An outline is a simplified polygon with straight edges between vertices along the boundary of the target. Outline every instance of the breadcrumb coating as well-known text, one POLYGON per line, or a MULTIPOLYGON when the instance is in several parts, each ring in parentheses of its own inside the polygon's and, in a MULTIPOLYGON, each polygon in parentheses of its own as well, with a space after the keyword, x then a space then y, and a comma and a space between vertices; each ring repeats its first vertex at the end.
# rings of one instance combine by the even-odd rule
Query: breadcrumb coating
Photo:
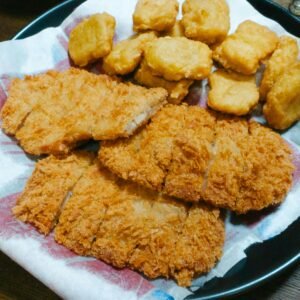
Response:
POLYGON ((246 20, 239 25, 235 33, 228 36, 222 43, 215 47, 213 54, 213 59, 220 63, 225 68, 247 75, 254 74, 257 70, 261 61, 273 52, 276 48, 279 40, 276 34, 266 27, 249 20, 246 20))
POLYGON ((99 157, 102 163, 114 173, 122 178, 133 181, 150 188, 182 199, 189 202, 207 201, 216 206, 230 209, 238 213, 245 213, 251 210, 258 210, 282 202, 292 183, 292 174, 294 169, 290 148, 278 134, 254 122, 248 123, 245 119, 228 117, 217 115, 200 107, 168 105, 157 113, 148 126, 139 131, 136 135, 130 138, 104 142, 99 152, 99 157), (256 200, 247 201, 252 198, 256 200), (243 192, 247 188, 247 193, 243 192))
POLYGON ((44 159, 39 160, 32 175, 28 181, 24 190, 17 200, 17 204, 13 209, 13 214, 21 221, 32 224, 40 232, 46 235, 52 230, 59 215, 65 200, 75 184, 92 162, 94 155, 86 152, 79 152, 65 157, 58 157, 50 156, 44 159))
POLYGON ((149 30, 162 31, 170 29, 174 25, 178 11, 179 7, 177 0, 138 0, 135 9, 133 16, 133 27, 134 31, 142 31, 149 30))
POLYGON ((265 117, 271 127, 277 129, 281 130, 286 129, 292 125, 292 124, 300 119, 300 64, 299 62, 292 66, 281 75, 279 77, 275 82, 273 86, 267 96, 267 100, 264 106, 263 111, 265 117))
POLYGON ((149 120, 152 115, 166 103, 167 91, 161 88, 149 89, 129 83, 123 83, 106 75, 96 75, 83 70, 72 68, 63 72, 50 71, 46 74, 34 76, 28 76, 23 80, 16 79, 9 90, 9 96, 1 112, 1 117, 3 121, 2 128, 9 134, 15 135, 25 151, 34 155, 65 153, 81 142, 91 139, 99 140, 114 139, 120 136, 129 136, 140 126, 149 120))
POLYGON ((114 17, 106 13, 102 13, 100 14, 95 14, 87 18, 82 21, 71 31, 70 35, 68 48, 70 56, 76 65, 81 67, 85 66, 90 63, 109 54, 112 48, 113 38, 115 30, 116 22, 114 17))
POLYGON ((297 42, 295 39, 288 36, 281 36, 279 40, 278 46, 274 52, 269 60, 267 61, 266 66, 261 83, 260 88, 260 92, 261 100, 265 100, 268 93, 280 75, 291 66, 296 63, 299 51, 297 42))
POLYGON ((208 44, 212 44, 217 43, 223 41, 226 37, 230 27, 229 8, 225 0, 185 0, 182 7, 183 16, 182 20, 182 24, 184 28, 184 33, 186 37, 197 40, 208 44))

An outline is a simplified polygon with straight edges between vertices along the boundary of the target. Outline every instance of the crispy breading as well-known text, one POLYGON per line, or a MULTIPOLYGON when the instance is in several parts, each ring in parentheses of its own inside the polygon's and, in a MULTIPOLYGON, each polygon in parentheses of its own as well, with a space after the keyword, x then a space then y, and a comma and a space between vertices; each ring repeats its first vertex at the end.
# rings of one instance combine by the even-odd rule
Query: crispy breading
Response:
POLYGON ((213 59, 220 63, 225 68, 247 75, 254 74, 257 70, 261 61, 273 52, 277 46, 279 40, 276 34, 266 27, 249 20, 248 20, 241 23, 234 34, 229 35, 222 43, 215 47, 213 54, 213 59))
POLYGON ((148 89, 129 83, 122 83, 106 75, 96 75, 83 70, 72 68, 63 72, 50 71, 45 75, 40 75, 33 77, 27 77, 23 80, 18 80, 13 83, 9 93, 8 99, 0 113, 3 121, 2 128, 9 134, 14 134, 26 152, 38 155, 44 153, 53 154, 67 152, 78 143, 92 138, 96 140, 114 139, 120 136, 129 136, 140 126, 149 120, 152 115, 166 103, 167 91, 161 88, 148 89), (34 100, 28 100, 32 96, 34 100), (25 99, 23 108, 23 99, 25 99))
POLYGON ((106 13, 99 13, 91 16, 87 18, 82 21, 71 31, 70 36, 68 49, 71 57, 75 64, 82 67, 94 61, 107 55, 111 51, 112 47, 113 39, 116 23, 114 17, 106 13))
POLYGON ((153 30, 158 31, 162 31, 170 29, 174 25, 178 11, 179 7, 177 0, 138 0, 135 9, 133 16, 133 29, 136 31, 153 30))
POLYGON ((152 71, 148 66, 144 59, 139 68, 135 73, 134 78, 136 82, 147 87, 162 87, 168 91, 168 102, 175 104, 180 104, 189 91, 189 88, 193 82, 192 80, 183 79, 179 81, 168 81, 161 77, 154 75, 152 71))
POLYGON ((241 177, 240 191, 234 209, 240 213, 244 213, 250 210, 259 210, 269 206, 278 204, 282 202, 291 186, 292 182, 292 175, 294 168, 291 159, 291 150, 288 144, 282 139, 280 135, 268 128, 264 127, 253 121, 249 125, 249 129, 250 137, 247 144, 247 150, 244 157, 245 163, 244 173, 241 177))
POLYGON ((28 181, 24 190, 18 198, 16 206, 13 209, 13 214, 20 220, 31 224, 37 228, 42 233, 46 235, 52 230, 59 215, 65 200, 75 184, 91 163, 94 157, 93 154, 85 152, 78 152, 66 157, 58 157, 50 156, 39 161, 38 162, 32 175, 28 181))
POLYGON ((248 114, 255 106, 259 100, 259 94, 258 89, 255 82, 255 77, 250 75, 244 75, 236 73, 229 73, 223 70, 218 70, 209 75, 210 90, 208 94, 208 106, 218 111, 239 116, 248 114))
POLYGON ((127 74, 133 71, 138 65, 141 61, 144 49, 148 42, 156 38, 156 34, 153 32, 146 32, 148 33, 143 33, 137 36, 127 40, 123 40, 119 42, 114 46, 112 50, 103 60, 103 68, 106 73, 112 75, 117 75, 115 74, 123 75, 127 74))
POLYGON ((178 281, 179 285, 188 286, 194 276, 210 270, 221 256, 224 242, 224 223, 219 211, 203 204, 195 204, 191 206, 171 198, 143 188, 132 183, 123 181, 110 173, 101 166, 96 164, 90 167, 78 182, 60 217, 59 222, 55 230, 55 238, 57 242, 82 255, 94 256, 118 268, 128 267, 141 272, 151 278, 161 277, 174 278, 178 281))
POLYGON ((162 32, 162 36, 179 37, 183 37, 185 36, 184 31, 183 25, 182 24, 182 20, 176 20, 176 21, 173 27, 172 26, 169 30, 162 32))
POLYGON ((292 66, 281 75, 279 77, 275 82, 273 86, 267 96, 267 100, 263 110, 264 115, 268 122, 270 126, 276 129, 285 129, 289 127, 296 121, 300 120, 300 63, 298 62, 292 66))
POLYGON ((215 114, 197 106, 175 105, 167 105, 153 117, 151 123, 138 132, 135 136, 125 139, 103 142, 99 155, 100 161, 114 173, 123 178, 190 202, 204 200, 216 206, 228 208, 239 213, 244 213, 250 210, 259 210, 270 205, 281 202, 291 186, 293 169, 291 151, 280 135, 267 129, 255 122, 248 124, 244 119, 225 117, 218 115, 216 120, 215 114), (256 177, 258 172, 260 175, 255 181, 248 178, 256 177), (267 198, 265 193, 271 193, 267 198), (247 193, 243 192, 247 187, 247 193), (256 200, 247 201, 251 198, 256 200), (258 162, 254 162, 256 157, 258 162))
POLYGON ((280 36, 279 43, 277 48, 274 52, 269 60, 267 61, 266 66, 261 83, 260 88, 260 92, 261 100, 265 100, 265 98, 279 76, 292 65, 297 61, 298 53, 299 51, 297 42, 295 39, 288 36, 280 36))
POLYGON ((153 71, 154 75, 159 75, 163 77, 167 80, 173 80, 177 81, 185 78, 188 79, 200 80, 208 76, 212 66, 212 53, 208 46, 198 41, 193 41, 183 37, 161 37, 149 43, 147 48, 145 50, 145 59, 148 65, 153 71))
POLYGON ((183 16, 182 21, 185 36, 208 44, 211 44, 223 41, 227 35, 230 27, 229 8, 225 0, 185 0, 182 7, 183 16))

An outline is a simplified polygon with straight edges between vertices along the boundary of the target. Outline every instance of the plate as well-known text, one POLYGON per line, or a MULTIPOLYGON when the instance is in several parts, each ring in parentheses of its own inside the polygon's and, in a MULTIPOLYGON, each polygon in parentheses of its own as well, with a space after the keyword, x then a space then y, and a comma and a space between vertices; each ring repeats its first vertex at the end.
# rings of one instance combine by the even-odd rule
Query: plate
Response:
MULTIPOLYGON (((193 294, 186 297, 186 299, 207 299, 226 298, 244 293, 262 284, 271 279, 285 270, 293 264, 300 261, 300 218, 281 234, 260 244, 253 245, 246 250, 247 257, 234 266, 224 277, 220 279, 216 278, 211 280, 193 294)), ((64 2, 43 14, 18 33, 13 39, 21 39, 32 35, 47 27, 57 26, 80 4, 85 1, 81 0, 70 0, 64 2)), ((295 35, 300 36, 299 28, 300 22, 297 18, 288 13, 288 11, 276 5, 270 1, 248 0, 253 6, 267 17, 275 19, 287 30, 295 35)))

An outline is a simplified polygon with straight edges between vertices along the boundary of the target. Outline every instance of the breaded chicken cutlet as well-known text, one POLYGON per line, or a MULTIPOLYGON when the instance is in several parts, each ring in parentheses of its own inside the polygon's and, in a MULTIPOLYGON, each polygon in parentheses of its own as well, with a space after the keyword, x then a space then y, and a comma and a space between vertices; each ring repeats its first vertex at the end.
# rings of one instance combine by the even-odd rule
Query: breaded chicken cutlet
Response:
POLYGON ((63 72, 51 71, 41 75, 24 77, 26 79, 16 79, 12 82, 9 92, 9 96, 1 112, 2 127, 7 134, 14 135, 26 152, 36 155, 66 153, 80 142, 92 139, 99 140, 112 139, 122 136, 129 136, 152 116, 166 103, 167 91, 162 88, 155 88, 149 89, 129 83, 123 83, 106 75, 96 75, 83 70, 72 68, 63 72))
POLYGON ((248 122, 240 118, 225 118, 222 114, 217 114, 199 107, 183 105, 179 106, 167 105, 153 117, 150 124, 128 139, 120 139, 113 141, 107 141, 102 144, 99 155, 101 162, 114 173, 127 180, 131 180, 149 188, 192 202, 204 200, 219 207, 228 208, 238 213, 245 213, 251 210, 259 210, 283 201, 292 183, 293 166, 290 148, 278 134, 264 127, 253 121, 248 122))
MULTIPOLYGON (((92 165, 87 168, 72 190, 72 195, 67 199, 55 230, 55 238, 57 242, 72 250, 77 254, 93 256, 106 262, 118 268, 128 267, 141 272, 150 278, 163 277, 176 279, 181 286, 189 286, 194 276, 209 271, 221 257, 224 240, 224 221, 220 214, 219 210, 201 203, 190 205, 167 196, 163 196, 155 192, 125 181, 117 177, 100 165, 96 160, 92 165)), ((30 186, 32 190, 32 197, 27 199, 31 203, 30 207, 33 211, 37 207, 41 215, 47 213, 49 206, 45 206, 45 212, 39 201, 39 186, 32 186, 30 179, 24 194, 30 186)), ((56 194, 58 176, 56 172, 56 177, 52 176, 48 181, 48 190, 56 194)), ((48 158, 39 162, 50 169, 58 169, 62 162, 55 166, 48 158)), ((50 193, 45 196, 51 204, 52 198, 50 193)), ((68 157, 64 160, 67 164, 68 157)))

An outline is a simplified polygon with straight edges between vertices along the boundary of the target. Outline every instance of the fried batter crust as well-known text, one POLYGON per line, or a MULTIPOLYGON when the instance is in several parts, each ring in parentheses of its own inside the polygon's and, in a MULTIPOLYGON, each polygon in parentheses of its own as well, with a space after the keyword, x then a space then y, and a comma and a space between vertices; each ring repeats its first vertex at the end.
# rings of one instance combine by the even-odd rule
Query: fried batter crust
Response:
POLYGON ((223 70, 218 70, 209 76, 209 81, 211 89, 208 94, 208 106, 218 111, 239 116, 248 114, 251 110, 255 107, 259 100, 259 94, 257 86, 256 88, 255 77, 253 76, 249 76, 243 75, 236 73, 229 73, 223 70))
POLYGON ((139 0, 136 5, 135 10, 133 16, 133 29, 136 31, 153 30, 158 31, 162 31, 170 29, 174 25, 178 11, 179 7, 177 0, 139 0))
POLYGON ((147 87, 162 87, 168 91, 168 95, 167 102, 174 104, 180 104, 189 91, 189 87, 192 85, 193 81, 191 80, 183 79, 179 81, 168 81, 161 77, 154 75, 152 71, 147 65, 144 59, 139 68, 135 73, 134 78, 136 82, 147 87))
POLYGON ((215 47, 213 54, 213 59, 220 63, 225 68, 247 75, 253 74, 257 71, 260 62, 274 51, 277 46, 279 40, 275 33, 266 27, 249 20, 248 20, 241 23, 234 34, 230 35, 219 45, 215 47))
POLYGON ((265 207, 281 202, 291 186, 293 169, 291 151, 283 139, 276 133, 254 122, 249 124, 245 119, 226 117, 217 114, 217 121, 213 113, 198 107, 168 105, 155 115, 150 124, 138 132, 135 136, 125 140, 121 139, 103 143, 99 153, 100 161, 113 172, 122 178, 131 180, 148 187, 190 202, 204 200, 216 206, 228 208, 238 213, 244 213, 250 210, 259 210, 265 207), (243 192, 247 188, 247 193, 243 192))
POLYGON ((38 231, 46 235, 52 230, 59 215, 64 201, 75 184, 93 160, 94 155, 86 152, 78 152, 66 157, 58 157, 50 156, 39 161, 38 162, 32 175, 28 181, 24 190, 18 198, 16 206, 13 209, 13 214, 20 220, 31 224, 36 227, 38 231))
POLYGON ((113 39, 116 23, 114 17, 106 13, 96 14, 89 17, 80 22, 71 32, 68 47, 70 55, 75 64, 82 67, 94 61, 107 55, 111 51, 112 47, 113 39))
POLYGON ((183 13, 182 24, 184 28, 184 33, 186 37, 201 41, 208 44, 212 44, 223 41, 227 35, 230 27, 229 8, 225 0, 186 0, 183 4, 182 9, 183 13))
POLYGON ((14 81, 10 89, 8 99, 0 113, 3 121, 2 128, 9 134, 14 134, 26 152, 37 155, 44 154, 66 153, 80 142, 85 141, 92 138, 96 140, 114 139, 120 136, 129 136, 140 126, 144 123, 166 103, 167 91, 161 88, 148 89, 129 83, 122 83, 106 75, 97 75, 81 70, 72 68, 63 72, 51 71, 45 74, 14 81))
POLYGON ((155 75, 159 75, 163 77, 167 80, 172 80, 177 81, 185 78, 188 79, 200 80, 208 76, 212 66, 212 55, 211 51, 207 45, 198 41, 190 40, 184 37, 161 37, 151 42, 145 50, 145 59, 148 65, 152 70, 155 75))
POLYGON ((267 96, 267 100, 263 110, 264 115, 268 122, 270 126, 276 129, 285 129, 291 126, 295 121, 300 120, 300 63, 298 62, 292 66, 280 76, 275 82, 273 86, 267 96))

